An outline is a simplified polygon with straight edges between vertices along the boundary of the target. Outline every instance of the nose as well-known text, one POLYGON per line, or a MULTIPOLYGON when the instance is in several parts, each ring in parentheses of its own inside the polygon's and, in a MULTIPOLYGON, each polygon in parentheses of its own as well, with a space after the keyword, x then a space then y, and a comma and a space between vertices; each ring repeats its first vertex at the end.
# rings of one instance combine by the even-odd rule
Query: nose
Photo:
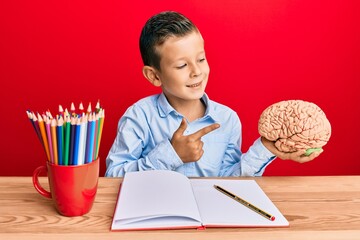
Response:
POLYGON ((200 76, 202 72, 200 67, 196 64, 193 64, 191 71, 191 77, 194 78, 200 76))

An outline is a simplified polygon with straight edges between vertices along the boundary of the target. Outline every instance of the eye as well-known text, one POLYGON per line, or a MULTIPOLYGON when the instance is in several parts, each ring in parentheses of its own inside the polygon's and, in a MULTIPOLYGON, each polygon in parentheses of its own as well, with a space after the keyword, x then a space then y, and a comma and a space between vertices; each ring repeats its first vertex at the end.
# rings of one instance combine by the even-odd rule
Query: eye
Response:
POLYGON ((182 69, 188 65, 186 64, 181 65, 176 67, 178 69, 182 69))
POLYGON ((203 62, 207 59, 204 58, 202 58, 198 60, 200 61, 198 62, 203 62))

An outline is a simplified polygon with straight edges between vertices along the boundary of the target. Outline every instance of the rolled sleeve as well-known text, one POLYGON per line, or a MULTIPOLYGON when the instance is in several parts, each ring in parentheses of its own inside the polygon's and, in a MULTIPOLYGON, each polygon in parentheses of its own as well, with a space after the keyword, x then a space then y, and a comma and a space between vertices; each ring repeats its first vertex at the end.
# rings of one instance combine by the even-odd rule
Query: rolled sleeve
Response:
MULTIPOLYGON (((256 140, 254 142, 247 152, 243 153, 240 151, 241 145, 241 128, 242 130, 240 119, 233 124, 232 128, 231 146, 225 155, 223 164, 223 168, 221 172, 221 176, 262 176, 266 168, 272 161, 275 157, 263 144, 260 137, 256 140), (240 131, 236 131, 237 128, 240 131)), ((234 117, 233 119, 238 119, 234 117)))
POLYGON ((241 159, 241 176, 261 176, 264 172, 266 167, 275 159, 275 155, 274 155, 262 144, 261 139, 262 138, 258 138, 246 153, 242 154, 241 159))

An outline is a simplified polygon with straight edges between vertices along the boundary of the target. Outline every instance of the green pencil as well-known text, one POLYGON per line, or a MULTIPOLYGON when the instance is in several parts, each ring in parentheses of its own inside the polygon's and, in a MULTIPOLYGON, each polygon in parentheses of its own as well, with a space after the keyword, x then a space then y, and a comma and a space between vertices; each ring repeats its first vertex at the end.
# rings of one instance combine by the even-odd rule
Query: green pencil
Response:
POLYGON ((69 144, 70 140, 70 119, 69 115, 66 116, 65 139, 65 148, 64 159, 64 163, 62 164, 67 165, 68 165, 69 159, 69 148, 70 142, 69 144))

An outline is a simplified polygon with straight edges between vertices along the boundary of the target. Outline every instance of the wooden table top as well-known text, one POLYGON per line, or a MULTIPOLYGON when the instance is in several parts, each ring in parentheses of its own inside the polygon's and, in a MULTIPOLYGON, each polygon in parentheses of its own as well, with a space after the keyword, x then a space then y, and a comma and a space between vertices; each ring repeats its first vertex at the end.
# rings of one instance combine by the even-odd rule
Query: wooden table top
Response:
MULTIPOLYGON (((138 240, 145 239, 208 239, 250 239, 254 240, 279 239, 324 239, 328 240, 337 239, 345 240, 349 239, 360 240, 360 176, 321 176, 317 177, 269 177, 247 178, 243 179, 255 179, 264 191, 289 221, 291 227, 281 228, 208 228, 204 230, 189 229, 185 230, 128 231, 122 232, 111 232, 110 227, 119 188, 122 178, 100 178, 97 195, 92 210, 88 214, 78 217, 63 217, 57 213, 51 200, 45 198, 36 192, 33 186, 31 177, 0 177, 0 239, 80 239, 95 240, 118 239, 134 239, 138 240)), ((48 187, 47 178, 41 176, 40 181, 44 188, 48 187)))

